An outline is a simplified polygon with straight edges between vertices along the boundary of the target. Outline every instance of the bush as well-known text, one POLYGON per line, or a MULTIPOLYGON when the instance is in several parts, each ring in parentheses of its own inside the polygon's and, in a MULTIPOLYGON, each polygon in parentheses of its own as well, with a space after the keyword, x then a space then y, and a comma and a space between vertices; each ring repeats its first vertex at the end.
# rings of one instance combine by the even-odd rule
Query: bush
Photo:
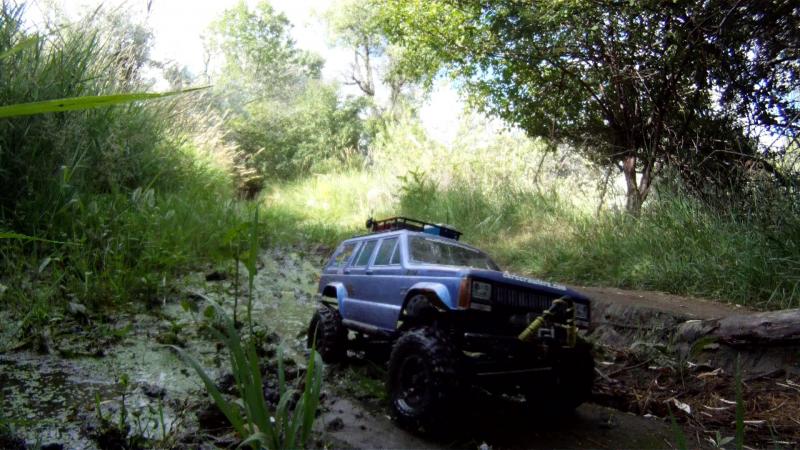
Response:
MULTIPOLYGON (((37 239, 0 239, 0 297, 34 323, 44 321, 52 311, 73 300, 93 306, 114 305, 137 299, 152 302, 163 299, 170 289, 169 279, 180 269, 223 252, 225 231, 240 221, 242 206, 224 199, 233 197, 230 174, 224 165, 215 164, 189 140, 169 130, 175 103, 162 101, 0 120, 0 232, 9 229, 37 239)), ((0 104, 13 104, 65 97, 105 94, 140 88, 136 71, 142 65, 130 56, 143 57, 118 27, 119 21, 93 19, 60 27, 52 38, 27 34, 22 28, 22 7, 12 7, 5 1, 0 8, 0 72, 0 104), (103 28, 104 23, 115 23, 115 29, 103 28)))
POLYGON ((365 105, 364 101, 356 100, 339 101, 337 87, 311 81, 299 97, 289 104, 279 101, 257 101, 247 106, 246 114, 231 121, 232 138, 249 157, 248 165, 256 169, 269 182, 289 180, 311 173, 328 172, 339 168, 360 166, 364 152, 364 139, 368 139, 365 125, 359 116, 365 105))

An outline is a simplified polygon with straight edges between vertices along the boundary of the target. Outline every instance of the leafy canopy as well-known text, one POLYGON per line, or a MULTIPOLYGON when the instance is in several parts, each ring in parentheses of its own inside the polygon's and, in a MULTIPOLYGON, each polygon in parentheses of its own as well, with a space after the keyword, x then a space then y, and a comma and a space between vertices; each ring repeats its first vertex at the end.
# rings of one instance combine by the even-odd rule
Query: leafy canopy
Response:
POLYGON ((734 3, 723 1, 657 1, 576 0, 416 1, 390 0, 382 6, 385 34, 408 50, 406 54, 429 78, 444 70, 462 81, 474 104, 524 129, 529 134, 569 144, 601 163, 618 166, 627 175, 629 211, 637 213, 647 195, 654 175, 666 166, 674 167, 689 182, 700 188, 711 179, 727 186, 740 182, 746 161, 760 161, 771 167, 766 158, 782 151, 797 135, 800 94, 800 67, 797 50, 800 43, 800 10, 793 2, 782 0, 734 3))

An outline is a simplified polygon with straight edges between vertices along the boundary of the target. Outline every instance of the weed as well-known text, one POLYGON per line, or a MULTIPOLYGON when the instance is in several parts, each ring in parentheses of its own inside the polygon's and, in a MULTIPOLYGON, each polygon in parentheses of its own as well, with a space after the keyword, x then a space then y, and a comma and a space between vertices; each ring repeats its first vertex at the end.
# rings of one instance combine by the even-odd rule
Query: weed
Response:
POLYGON ((735 380, 736 390, 736 396, 735 400, 736 404, 735 419, 735 426, 736 430, 735 437, 736 450, 741 450, 744 446, 744 408, 745 408, 742 389, 742 380, 740 355, 737 355, 735 380))
POLYGON ((323 369, 321 359, 316 351, 312 348, 300 397, 290 414, 290 402, 296 391, 286 386, 281 356, 278 357, 279 400, 274 411, 270 411, 264 396, 261 372, 255 346, 252 340, 243 343, 234 322, 226 316, 219 306, 212 302, 212 310, 206 309, 206 316, 212 315, 222 322, 222 331, 213 329, 229 351, 230 364, 241 401, 229 401, 225 399, 214 383, 196 359, 178 347, 173 347, 188 365, 193 367, 202 380, 209 394, 243 441, 241 445, 248 445, 254 448, 266 448, 275 449, 304 447, 309 439, 319 401, 323 369))
POLYGON ((681 428, 678 424, 673 414, 670 406, 668 404, 668 411, 670 419, 672 431, 675 441, 677 448, 681 450, 686 450, 689 448, 686 436, 681 428))

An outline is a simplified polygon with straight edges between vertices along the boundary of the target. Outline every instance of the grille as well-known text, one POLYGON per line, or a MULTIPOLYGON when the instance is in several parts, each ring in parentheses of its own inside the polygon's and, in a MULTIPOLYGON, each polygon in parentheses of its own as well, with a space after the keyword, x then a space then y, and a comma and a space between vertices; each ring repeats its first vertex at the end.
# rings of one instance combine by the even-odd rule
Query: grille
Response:
POLYGON ((517 288, 500 285, 492 285, 492 301, 493 305, 502 306, 508 308, 541 311, 549 308, 555 297, 540 294, 517 288))

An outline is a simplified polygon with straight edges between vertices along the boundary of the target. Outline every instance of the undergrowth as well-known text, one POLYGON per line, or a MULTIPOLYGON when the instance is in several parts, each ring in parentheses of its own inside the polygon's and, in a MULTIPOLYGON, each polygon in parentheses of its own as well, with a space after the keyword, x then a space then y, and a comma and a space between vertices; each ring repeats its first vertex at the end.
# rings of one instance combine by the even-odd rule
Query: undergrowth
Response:
POLYGON ((800 307, 800 226, 789 226, 773 229, 741 215, 713 211, 696 200, 678 193, 666 192, 649 203, 638 219, 623 213, 605 210, 599 214, 578 210, 556 192, 530 192, 508 187, 487 192, 463 179, 444 188, 434 187, 424 181, 406 182, 398 204, 404 214, 432 221, 449 223, 466 231, 468 239, 491 253, 501 264, 513 270, 562 281, 584 284, 655 290, 714 298, 759 309, 800 307))
MULTIPOLYGON (((402 124, 380 136, 372 167, 318 175, 292 183, 275 185, 263 200, 281 229, 304 229, 301 240, 334 244, 343 237, 366 232, 363 221, 370 216, 405 215, 427 221, 451 224, 465 233, 463 239, 488 251, 505 269, 564 282, 653 290, 712 298, 760 309, 800 307, 800 220, 791 207, 791 199, 774 195, 750 202, 746 208, 712 208, 663 180, 638 219, 620 211, 621 198, 612 181, 603 187, 603 179, 589 164, 558 150, 554 152, 510 133, 500 134, 492 141, 481 144, 469 143, 467 137, 449 147, 426 140, 414 127, 402 124), (503 148, 509 149, 502 160, 497 158, 503 148)), ((289 232, 283 238, 294 239, 289 232)))
MULTIPOLYGON (((62 314, 71 302, 89 306, 90 311, 127 305, 134 301, 149 304, 165 300, 179 272, 200 262, 227 257, 227 231, 247 221, 253 205, 236 201, 230 170, 185 135, 171 127, 182 119, 177 100, 159 100, 103 108, 0 119, 0 302, 20 319, 19 328, 24 332, 62 314)), ((77 22, 53 25, 50 31, 33 33, 23 26, 24 5, 1 2, 0 17, 0 106, 71 97, 112 94, 148 89, 137 72, 143 64, 143 47, 131 42, 131 36, 147 35, 141 26, 126 21, 122 16, 104 20, 102 9, 77 22)))

